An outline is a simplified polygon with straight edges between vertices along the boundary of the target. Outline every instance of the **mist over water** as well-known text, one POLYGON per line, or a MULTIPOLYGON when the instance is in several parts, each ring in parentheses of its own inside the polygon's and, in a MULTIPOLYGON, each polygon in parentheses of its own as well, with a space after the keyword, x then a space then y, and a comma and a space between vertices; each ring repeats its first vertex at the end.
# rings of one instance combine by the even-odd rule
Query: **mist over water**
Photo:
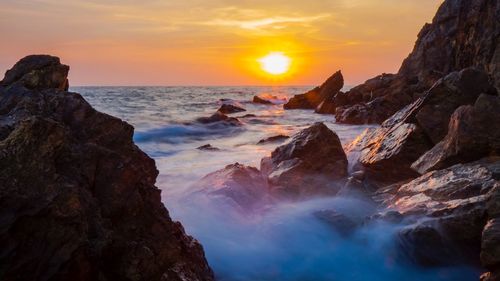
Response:
MULTIPOLYGON (((332 116, 319 115, 305 110, 284 111, 280 105, 258 105, 250 102, 254 95, 263 94, 285 97, 304 92, 308 87, 85 87, 70 89, 82 94, 91 104, 99 110, 124 119, 135 127, 134 141, 155 160, 160 174, 156 184, 162 191, 162 198, 173 219, 181 221, 187 232, 202 243, 208 260, 218 279, 223 281, 278 280, 333 280, 337 281, 410 280, 475 280, 479 277, 476 269, 460 266, 425 269, 410 263, 398 249, 397 231, 406 223, 396 224, 378 221, 369 221, 365 218, 380 211, 370 200, 343 197, 315 198, 300 202, 281 202, 263 205, 257 211, 242 213, 229 201, 211 199, 202 194, 193 195, 193 186, 205 175, 236 162, 258 168, 261 158, 270 154, 280 143, 257 145, 258 140, 279 134, 290 135, 318 121, 322 121, 338 134, 343 144, 348 143, 369 126, 350 126, 335 124, 332 116), (240 127, 229 127, 218 124, 207 126, 194 122, 195 118, 211 116, 221 104, 220 99, 233 99, 248 110, 231 116, 256 115, 250 118, 239 118, 245 124, 240 127), (346 234, 318 215, 319 210, 339 213, 353 221, 358 225, 352 232, 346 234), (195 148, 207 144, 217 147, 221 151, 202 151, 195 148)), ((356 158, 356 151, 348 159, 356 158)))

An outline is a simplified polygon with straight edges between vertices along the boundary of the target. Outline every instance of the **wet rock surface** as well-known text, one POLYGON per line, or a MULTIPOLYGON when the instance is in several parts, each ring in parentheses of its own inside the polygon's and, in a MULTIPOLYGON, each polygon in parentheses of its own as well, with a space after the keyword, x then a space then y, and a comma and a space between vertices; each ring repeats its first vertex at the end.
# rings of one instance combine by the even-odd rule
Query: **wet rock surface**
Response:
POLYGON ((240 209, 248 211, 256 208, 260 206, 268 200, 269 189, 266 177, 256 168, 242 165, 237 163, 226 166, 227 167, 207 175, 192 187, 198 191, 207 194, 212 197, 228 202, 240 209))
POLYGON ((240 121, 236 118, 234 117, 230 117, 218 111, 209 117, 201 117, 197 119, 196 120, 196 121, 202 124, 206 124, 221 123, 230 126, 240 126, 242 125, 240 121))
POLYGON ((44 56, 31 56, 23 59, 8 72, 0 88, 0 121, 1 125, 0 156, 0 249, 0 279, 7 280, 214 280, 213 275, 205 259, 203 249, 197 241, 186 235, 180 223, 172 221, 167 210, 160 200, 160 192, 154 184, 158 173, 154 162, 132 142, 133 127, 117 118, 96 111, 78 94, 64 91, 67 87, 67 66, 59 64, 59 58, 44 56))
POLYGON ((342 179, 347 176, 347 159, 339 139, 337 135, 322 123, 316 123, 310 127, 301 131, 292 137, 291 141, 284 145, 279 147, 273 151, 270 157, 262 159, 261 164, 261 171, 268 176, 271 187, 275 192, 285 194, 292 197, 325 193, 334 193, 338 191, 331 187, 332 181, 342 179))
POLYGON ((247 111, 243 108, 235 105, 229 104, 224 104, 218 109, 218 113, 219 112, 223 114, 230 114, 235 113, 247 111))
POLYGON ((198 150, 211 151, 220 151, 220 149, 211 145, 212 144, 207 144, 205 145, 204 145, 197 147, 198 150))
MULTIPOLYGON (((323 101, 331 99, 336 95, 337 95, 344 85, 344 80, 342 75, 339 70, 330 77, 320 86, 315 88, 304 94, 296 95, 287 102, 284 106, 285 109, 316 109, 323 101)), ((325 111, 324 106, 320 109, 320 111, 325 111)))
POLYGON ((256 144, 266 144, 271 143, 282 142, 290 138, 289 136, 283 135, 275 135, 277 136, 272 136, 261 140, 256 144))

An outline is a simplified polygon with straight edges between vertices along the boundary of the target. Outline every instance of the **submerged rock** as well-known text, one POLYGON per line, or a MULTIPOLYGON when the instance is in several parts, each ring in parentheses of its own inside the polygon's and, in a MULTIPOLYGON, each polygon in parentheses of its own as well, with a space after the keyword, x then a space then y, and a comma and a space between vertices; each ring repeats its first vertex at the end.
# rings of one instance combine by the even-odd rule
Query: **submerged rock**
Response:
POLYGON ((220 149, 216 147, 214 147, 210 144, 205 144, 207 145, 203 145, 196 148, 199 150, 212 151, 219 151, 220 149))
POLYGON ((360 223, 352 219, 345 215, 334 210, 322 210, 314 212, 314 216, 320 220, 326 223, 330 226, 336 231, 343 236, 347 236, 353 233, 356 228, 360 226, 360 223))
POLYGON ((339 70, 330 77, 320 86, 304 94, 296 95, 287 102, 284 106, 285 109, 316 109, 321 103, 327 99, 332 98, 341 90, 344 84, 344 80, 342 75, 339 70))
POLYGON ((196 240, 186 235, 180 223, 172 221, 160 198, 160 190, 154 185, 158 172, 153 161, 132 142, 133 127, 119 119, 96 111, 79 94, 63 91, 67 86, 65 74, 69 67, 59 64, 58 58, 43 56, 30 56, 23 59, 8 72, 0 87, 0 122, 3 126, 0 144, 0 249, 0 279, 7 280, 215 280, 205 258, 202 247, 196 240))
POLYGON ((226 201, 246 211, 254 209, 265 203, 268 198, 268 194, 269 190, 266 178, 261 174, 259 170, 253 167, 245 166, 238 163, 235 163, 215 172, 208 174, 193 186, 197 191, 207 194, 212 197, 226 201))
POLYGON ((218 109, 218 113, 219 112, 223 114, 230 114, 240 112, 242 112, 247 111, 243 108, 235 105, 229 104, 224 104, 218 109))
POLYGON ((432 170, 445 168, 455 164, 468 162, 480 159, 489 155, 500 155, 500 123, 492 120, 500 120, 500 97, 488 95, 481 95, 477 100, 474 106, 463 106, 457 109, 451 118, 449 125, 448 133, 445 138, 430 150, 420 157, 411 167, 422 174, 432 170))
POLYGON ((281 142, 286 140, 290 138, 289 136, 283 135, 275 135, 277 136, 272 136, 261 140, 256 144, 265 144, 270 143, 281 142))
POLYGON ((272 152, 271 157, 264 158, 261 162, 261 171, 268 176, 270 184, 272 185, 271 189, 278 193, 293 197, 304 195, 311 195, 325 193, 333 194, 337 191, 332 186, 333 181, 345 178, 347 174, 347 159, 339 139, 337 135, 322 123, 316 123, 310 127, 301 131, 297 134, 293 136, 290 142, 277 148, 272 152))
POLYGON ((228 116, 218 111, 209 117, 201 117, 195 120, 198 122, 204 124, 210 124, 220 122, 226 125, 231 126, 241 126, 242 124, 237 118, 231 117, 228 116))
POLYGON ((268 105, 272 105, 274 103, 269 100, 258 96, 254 96, 253 99, 253 103, 264 104, 268 105))

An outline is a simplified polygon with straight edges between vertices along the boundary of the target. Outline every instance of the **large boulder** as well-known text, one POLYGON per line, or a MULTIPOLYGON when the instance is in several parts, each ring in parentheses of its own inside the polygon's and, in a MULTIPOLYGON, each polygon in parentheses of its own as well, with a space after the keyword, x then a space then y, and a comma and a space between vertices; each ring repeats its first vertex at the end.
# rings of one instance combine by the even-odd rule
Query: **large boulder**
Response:
POLYGON ((261 174, 259 170, 253 167, 245 166, 237 163, 226 166, 227 167, 209 174, 204 177, 193 186, 195 193, 200 193, 205 194, 217 200, 222 200, 243 211, 249 211, 257 208, 267 201, 269 193, 269 189, 266 177, 261 174))
POLYGON ((285 109, 316 109, 321 103, 327 99, 333 98, 343 88, 344 84, 344 80, 342 75, 339 70, 330 77, 320 86, 315 88, 304 94, 296 95, 287 102, 284 106, 285 109))
MULTIPOLYGON (((500 185, 498 178, 500 167, 500 158, 493 157, 466 164, 459 164, 446 169, 430 172, 393 190, 389 190, 388 207, 396 209, 402 214, 409 217, 420 216, 425 216, 425 218, 403 229, 400 234, 405 249, 419 262, 426 264, 447 264, 455 262, 464 262, 479 263, 479 257, 481 250, 481 242, 486 243, 491 242, 492 247, 497 247, 494 241, 484 236, 483 230, 488 220, 497 217, 489 208, 495 209, 489 202, 497 195, 500 185), (430 251, 422 251, 422 249, 428 249, 431 244, 430 251)), ((483 255, 487 260, 491 252, 486 251, 483 255)))
POLYGON ((343 108, 335 110, 337 122, 362 124, 367 123, 380 123, 404 106, 410 103, 419 97, 421 93, 430 88, 436 81, 452 72, 470 67, 474 67, 485 72, 493 78, 493 84, 500 90, 500 2, 488 0, 445 0, 441 6, 430 24, 425 24, 419 34, 413 50, 404 61, 397 74, 393 75, 384 74, 371 79, 347 92, 344 104, 336 105, 343 108))
POLYGON ((13 68, 7 71, 4 78, 0 83, 4 87, 14 84, 21 85, 29 89, 47 89, 52 88, 62 90, 68 90, 69 85, 67 77, 69 70, 69 66, 60 63, 60 59, 57 57, 46 55, 32 55, 24 58, 17 62, 13 67, 13 68))
POLYGON ((271 156, 261 160, 261 171, 268 176, 271 188, 275 192, 280 193, 291 197, 295 197, 303 195, 312 195, 324 193, 334 193, 337 191, 332 186, 333 181, 345 178, 347 174, 347 159, 339 139, 337 135, 322 123, 317 123, 305 129, 294 135, 288 143, 277 148, 272 152, 271 156))
MULTIPOLYGON (((488 77, 484 72, 469 68, 458 72, 454 72, 439 80, 432 88, 416 101, 400 110, 384 122, 379 129, 369 135, 361 154, 359 161, 367 170, 374 180, 393 182, 419 176, 411 166, 418 159, 446 136, 451 116, 459 106, 473 104, 481 93, 495 94, 496 92, 489 82, 488 77)), ((477 158, 471 160, 476 160, 486 155, 482 154, 477 158)))
POLYGON ((160 190, 154 185, 158 172, 153 161, 132 142, 133 127, 119 119, 96 111, 78 94, 64 91, 66 78, 60 70, 67 70, 67 66, 59 65, 56 58, 30 56, 20 61, 8 74, 0 87, 0 176, 0 279, 5 280, 214 280, 213 275, 205 259, 202 247, 197 241, 186 235, 180 223, 172 221, 160 198, 160 190), (51 62, 47 67, 46 60, 51 62))
POLYGON ((449 126, 448 133, 444 139, 419 158, 412 166, 415 170, 422 174, 429 171, 448 167, 460 163, 464 163, 480 159, 489 155, 500 155, 500 123, 493 120, 500 120, 500 97, 489 95, 481 95, 473 106, 469 105, 463 106, 457 109, 449 122, 449 126))

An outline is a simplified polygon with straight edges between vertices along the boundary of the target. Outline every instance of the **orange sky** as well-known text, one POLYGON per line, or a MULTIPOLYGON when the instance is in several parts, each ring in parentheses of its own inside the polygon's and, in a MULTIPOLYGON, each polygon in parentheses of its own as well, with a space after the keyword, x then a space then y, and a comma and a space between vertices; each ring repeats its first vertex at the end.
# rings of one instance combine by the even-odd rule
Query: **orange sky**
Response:
POLYGON ((424 23, 431 20, 442 0, 243 0, 63 0, 1 0, 0 19, 0 71, 5 71, 24 55, 35 53, 47 53, 59 56, 63 62, 71 66, 70 85, 317 85, 338 69, 342 69, 347 85, 354 85, 383 72, 395 72, 412 48, 418 32, 424 23), (258 67, 258 59, 271 52, 282 52, 292 58, 292 67, 289 73, 279 78, 264 74, 258 67))

